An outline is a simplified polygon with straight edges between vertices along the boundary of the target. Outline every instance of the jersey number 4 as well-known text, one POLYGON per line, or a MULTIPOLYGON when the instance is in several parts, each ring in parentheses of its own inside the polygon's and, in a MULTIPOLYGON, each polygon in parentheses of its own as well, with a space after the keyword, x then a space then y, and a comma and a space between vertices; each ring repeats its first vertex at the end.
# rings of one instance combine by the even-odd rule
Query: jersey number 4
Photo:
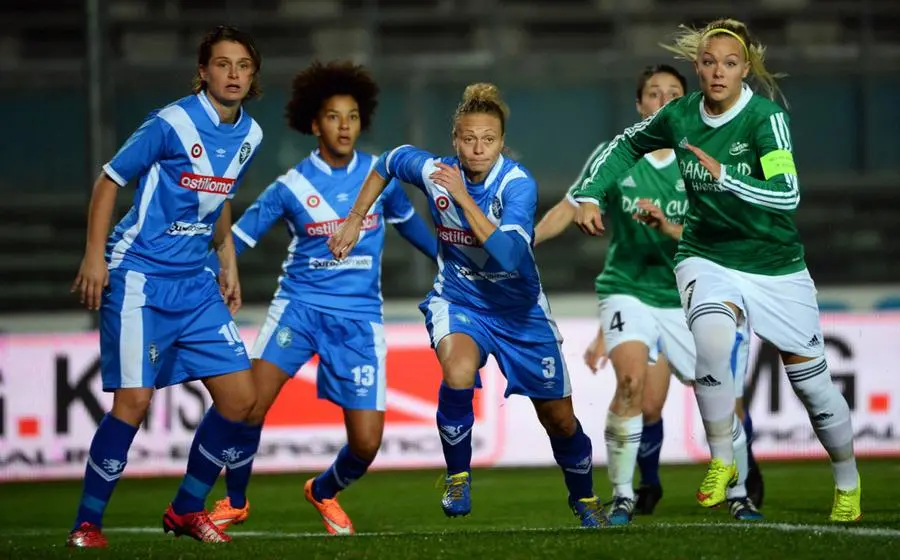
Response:
POLYGON ((622 333, 624 325, 624 321, 622 321, 621 312, 617 310, 614 314, 610 323, 609 327, 609 331, 616 330, 622 333))

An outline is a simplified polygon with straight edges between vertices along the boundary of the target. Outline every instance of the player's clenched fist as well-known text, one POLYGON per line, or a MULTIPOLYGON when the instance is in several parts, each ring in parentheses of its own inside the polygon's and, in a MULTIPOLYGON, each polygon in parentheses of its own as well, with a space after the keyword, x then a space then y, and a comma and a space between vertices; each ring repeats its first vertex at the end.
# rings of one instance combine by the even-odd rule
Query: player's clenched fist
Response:
POLYGON ((347 257, 358 241, 362 223, 362 219, 361 215, 352 210, 345 221, 342 222, 333 236, 328 241, 328 247, 337 260, 342 260, 347 257))
POLYGON ((603 223, 599 206, 595 204, 587 202, 583 202, 579 204, 574 221, 583 232, 589 235, 601 235, 605 230, 603 223))

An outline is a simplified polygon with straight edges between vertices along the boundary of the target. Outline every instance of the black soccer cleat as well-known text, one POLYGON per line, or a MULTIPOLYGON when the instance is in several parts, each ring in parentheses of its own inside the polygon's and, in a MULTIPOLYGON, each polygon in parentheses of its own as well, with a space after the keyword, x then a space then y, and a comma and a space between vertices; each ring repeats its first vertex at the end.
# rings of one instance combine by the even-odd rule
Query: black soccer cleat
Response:
POLYGON ((639 515, 651 515, 663 495, 663 491, 661 485, 648 485, 642 484, 636 491, 636 501, 634 509, 634 514, 639 515))

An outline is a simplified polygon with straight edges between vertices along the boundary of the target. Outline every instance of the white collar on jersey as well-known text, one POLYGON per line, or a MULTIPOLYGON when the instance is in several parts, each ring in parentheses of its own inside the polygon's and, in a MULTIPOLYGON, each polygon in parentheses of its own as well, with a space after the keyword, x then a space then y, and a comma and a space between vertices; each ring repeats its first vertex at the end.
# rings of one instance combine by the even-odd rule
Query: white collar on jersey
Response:
MULTIPOLYGON (((221 124, 219 115, 209 99, 205 90, 202 90, 197 96, 206 113, 215 126, 217 127, 221 124)), ((244 112, 242 107, 239 107, 238 114, 233 126, 237 126, 241 122, 244 112)))
POLYGON ((669 153, 667 157, 662 160, 659 160, 650 153, 644 155, 644 157, 655 169, 659 170, 664 168, 670 165, 674 162, 676 158, 674 150, 669 153))
MULTIPOLYGON (((319 149, 315 149, 310 154, 310 160, 314 166, 327 175, 331 175, 333 168, 321 158, 319 149)), ((353 157, 348 165, 347 164, 346 170, 348 174, 353 172, 358 164, 358 152, 354 149, 353 157)))
MULTIPOLYGON (((500 154, 497 161, 493 167, 484 181, 483 186, 485 189, 489 188, 496 179, 499 173, 503 166, 505 160, 504 156, 500 154)), ((465 176, 465 174, 463 174, 464 179, 467 185, 471 184, 465 176)))
POLYGON ((742 83, 742 92, 736 104, 725 112, 720 115, 709 115, 704 106, 702 96, 700 102, 700 110, 701 118, 705 124, 713 128, 717 128, 726 124, 735 118, 746 106, 754 94, 749 85, 742 83))

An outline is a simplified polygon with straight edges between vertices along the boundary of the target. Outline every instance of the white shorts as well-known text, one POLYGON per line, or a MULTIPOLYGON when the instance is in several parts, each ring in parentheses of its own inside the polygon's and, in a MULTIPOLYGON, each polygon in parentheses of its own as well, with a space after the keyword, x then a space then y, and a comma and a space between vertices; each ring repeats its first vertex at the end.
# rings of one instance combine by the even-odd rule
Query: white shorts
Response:
MULTIPOLYGON (((677 308, 657 308, 645 304, 633 296, 625 295, 611 295, 600 301, 600 315, 607 355, 618 345, 630 341, 643 342, 648 348, 651 363, 656 363, 660 351, 667 358, 674 374, 684 383, 691 383, 695 377, 696 352, 693 336, 688 327, 684 310, 677 308)), ((736 398, 743 397, 750 347, 750 332, 745 321, 738 329, 737 336, 731 362, 736 398)))
POLYGON ((607 356, 617 345, 631 341, 639 341, 648 347, 651 364, 656 362, 660 351, 666 356, 675 374, 681 381, 685 382, 694 380, 695 360, 695 349, 693 337, 687 326, 684 310, 677 308, 659 308, 650 306, 629 295, 611 295, 600 300, 600 316, 607 356))
POLYGON ((815 285, 806 269, 786 275, 770 276, 747 273, 726 268, 703 258, 691 257, 678 264, 675 269, 678 286, 685 312, 689 318, 693 309, 702 304, 714 302, 730 302, 741 309, 750 329, 763 340, 769 342, 779 350, 810 358, 815 358, 824 355, 824 345, 819 316, 815 285))

